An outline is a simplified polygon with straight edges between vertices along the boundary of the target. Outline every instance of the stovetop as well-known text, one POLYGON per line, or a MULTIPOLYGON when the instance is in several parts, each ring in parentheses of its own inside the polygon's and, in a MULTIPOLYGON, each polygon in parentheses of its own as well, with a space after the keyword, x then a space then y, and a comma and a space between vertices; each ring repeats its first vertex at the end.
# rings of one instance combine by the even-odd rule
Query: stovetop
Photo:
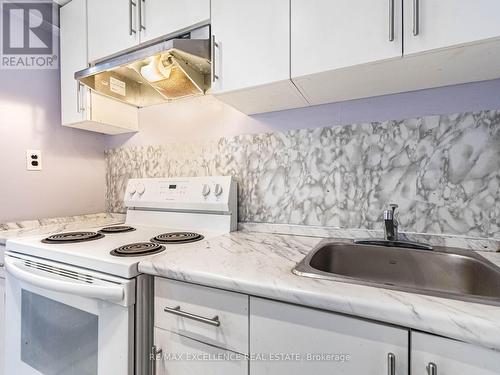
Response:
POLYGON ((237 182, 230 176, 204 176, 202 177, 185 177, 129 179, 124 196, 124 202, 127 209, 126 223, 118 227, 82 228, 70 234, 59 233, 52 237, 40 236, 21 238, 7 242, 6 250, 16 253, 104 273, 125 278, 132 278, 138 275, 138 262, 173 251, 181 251, 182 247, 197 246, 203 247, 203 240, 232 231, 237 229, 237 182))
MULTIPOLYGON (((129 225, 135 229, 123 232, 103 233, 99 231, 103 228, 82 228, 81 232, 86 234, 72 234, 71 238, 78 240, 88 236, 91 240, 87 242, 83 241, 68 243, 46 241, 47 236, 40 236, 16 239, 8 242, 7 250, 62 263, 73 265, 125 278, 132 278, 138 275, 138 262, 156 256, 161 256, 161 252, 177 250, 193 242, 189 240, 197 239, 202 240, 223 234, 200 231, 188 231, 184 234, 179 233, 185 232, 177 228, 168 228, 156 226, 129 225), (169 237, 173 238, 174 243, 159 241, 152 242, 156 237, 163 239, 169 237), (144 248, 154 249, 153 253, 149 255, 140 254, 144 248), (124 257, 125 252, 115 251, 125 247, 128 251, 128 255, 124 257), (188 239, 187 243, 177 243, 180 238, 188 239), (100 234, 99 238, 95 238, 90 233, 100 234), (134 256, 129 255, 135 252, 134 256)), ((56 235, 58 239, 65 236, 56 235)))

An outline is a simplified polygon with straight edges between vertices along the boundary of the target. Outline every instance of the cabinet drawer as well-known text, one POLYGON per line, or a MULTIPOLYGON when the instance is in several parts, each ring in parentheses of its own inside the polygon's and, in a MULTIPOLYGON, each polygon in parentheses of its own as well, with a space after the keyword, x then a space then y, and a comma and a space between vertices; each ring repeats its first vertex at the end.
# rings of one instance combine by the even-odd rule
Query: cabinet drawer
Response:
POLYGON ((209 344, 248 355, 248 296, 240 294, 162 278, 155 278, 155 326, 209 344))
POLYGON ((177 334, 167 331, 161 329, 155 328, 154 332, 155 336, 155 345, 157 349, 163 351, 157 356, 155 364, 157 375, 185 375, 190 374, 219 375, 248 375, 248 359, 243 355, 210 346, 177 334))

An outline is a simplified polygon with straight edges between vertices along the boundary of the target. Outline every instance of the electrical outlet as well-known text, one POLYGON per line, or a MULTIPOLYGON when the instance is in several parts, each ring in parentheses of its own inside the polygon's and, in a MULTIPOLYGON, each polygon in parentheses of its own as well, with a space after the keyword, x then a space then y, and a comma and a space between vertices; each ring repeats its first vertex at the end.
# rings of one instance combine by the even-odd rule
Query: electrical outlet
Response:
POLYGON ((39 150, 27 150, 26 152, 26 156, 27 170, 30 171, 38 171, 42 170, 42 158, 41 151, 39 150))

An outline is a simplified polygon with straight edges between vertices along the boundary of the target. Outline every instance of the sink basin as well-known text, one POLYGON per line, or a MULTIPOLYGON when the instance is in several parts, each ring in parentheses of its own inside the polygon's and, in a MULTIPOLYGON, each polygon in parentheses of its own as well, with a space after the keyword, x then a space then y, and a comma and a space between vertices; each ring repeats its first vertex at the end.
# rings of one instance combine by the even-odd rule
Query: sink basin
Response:
POLYGON ((496 305, 500 305, 500 268, 479 255, 472 252, 453 248, 435 247, 433 251, 419 250, 397 247, 390 247, 337 242, 323 244, 309 253, 292 271, 297 275, 373 286, 410 292, 496 305))

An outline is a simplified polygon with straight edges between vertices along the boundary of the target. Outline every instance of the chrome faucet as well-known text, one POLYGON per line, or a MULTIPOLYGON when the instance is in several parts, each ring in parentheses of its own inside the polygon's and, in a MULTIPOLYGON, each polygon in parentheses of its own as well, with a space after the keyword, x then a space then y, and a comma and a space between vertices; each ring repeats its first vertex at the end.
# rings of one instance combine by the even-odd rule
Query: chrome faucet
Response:
POLYGON ((373 245, 397 247, 424 250, 433 250, 432 246, 428 244, 418 242, 410 241, 404 233, 399 234, 399 223, 396 217, 396 210, 399 206, 396 204, 390 204, 388 209, 384 210, 383 214, 384 224, 384 233, 385 231, 384 239, 371 238, 365 239, 357 239, 353 242, 357 244, 373 245))
POLYGON ((390 210, 384 210, 383 214, 385 227, 385 239, 389 241, 398 241, 398 228, 399 224, 395 216, 395 212, 398 207, 398 204, 389 204, 390 210))

